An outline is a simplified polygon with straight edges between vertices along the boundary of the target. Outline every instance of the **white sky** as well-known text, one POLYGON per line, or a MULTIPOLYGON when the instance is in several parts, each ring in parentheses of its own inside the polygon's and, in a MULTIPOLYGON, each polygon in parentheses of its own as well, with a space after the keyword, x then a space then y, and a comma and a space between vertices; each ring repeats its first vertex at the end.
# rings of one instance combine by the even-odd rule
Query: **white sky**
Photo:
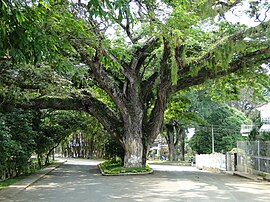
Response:
POLYGON ((195 128, 188 128, 188 132, 187 135, 188 139, 192 138, 195 133, 195 128))
MULTIPOLYGON (((255 18, 251 18, 246 14, 243 12, 249 8, 249 4, 247 0, 243 2, 243 4, 238 6, 233 9, 233 11, 230 11, 225 14, 225 16, 227 20, 232 22, 233 23, 237 23, 244 24, 250 27, 252 27, 256 26, 261 23, 260 22, 256 22, 256 20, 255 18)), ((262 16, 258 19, 262 20, 264 19, 266 10, 265 9, 261 11, 262 16)), ((269 20, 270 18, 270 11, 268 11, 266 20, 269 20)))

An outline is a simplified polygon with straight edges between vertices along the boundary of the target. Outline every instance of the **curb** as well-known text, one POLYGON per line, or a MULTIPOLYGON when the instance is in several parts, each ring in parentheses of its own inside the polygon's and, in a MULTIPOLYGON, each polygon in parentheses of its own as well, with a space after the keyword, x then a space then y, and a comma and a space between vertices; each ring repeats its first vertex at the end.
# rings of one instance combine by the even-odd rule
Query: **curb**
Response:
POLYGON ((233 175, 241 177, 255 181, 264 181, 263 177, 258 176, 254 175, 247 174, 238 172, 233 172, 233 175))
POLYGON ((163 165, 178 166, 192 166, 192 164, 190 163, 170 163, 164 162, 166 163, 156 162, 150 162, 147 164, 152 165, 150 164, 155 165, 163 165))
POLYGON ((40 179, 42 178, 49 173, 65 163, 66 162, 68 161, 66 160, 63 161, 54 163, 54 164, 48 166, 42 170, 41 170, 40 174, 38 171, 36 178, 28 183, 26 187, 23 188, 25 189, 27 188, 36 182, 40 179))
POLYGON ((258 182, 265 181, 265 179, 264 178, 259 176, 246 173, 239 172, 235 171, 224 171, 223 173, 231 175, 240 177, 244 178, 258 182))
POLYGON ((27 188, 49 173, 57 168, 66 162, 68 160, 63 160, 65 161, 58 162, 54 164, 50 165, 39 171, 28 176, 24 179, 17 182, 4 189, 0 190, 0 201, 3 200, 14 197, 16 195, 20 192, 27 188))

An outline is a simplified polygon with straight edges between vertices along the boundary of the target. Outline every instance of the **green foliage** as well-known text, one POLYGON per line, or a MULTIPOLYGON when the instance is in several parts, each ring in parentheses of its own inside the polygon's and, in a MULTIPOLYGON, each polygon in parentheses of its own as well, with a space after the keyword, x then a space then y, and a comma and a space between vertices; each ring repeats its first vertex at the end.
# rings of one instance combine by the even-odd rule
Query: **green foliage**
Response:
POLYGON ((115 159, 105 161, 99 164, 100 168, 102 169, 105 174, 117 174, 115 175, 122 173, 139 173, 148 172, 152 170, 149 166, 148 164, 144 167, 146 168, 125 168, 124 169, 123 164, 121 159, 117 159, 113 158, 115 159))
POLYGON ((260 135, 260 140, 265 141, 270 141, 270 132, 262 132, 260 135))
MULTIPOLYGON (((218 5, 220 1, 193 0, 189 1, 183 0, 163 1, 91 0, 87 2, 61 1, 11 1, 1 0, 0 6, 0 104, 6 107, 19 102, 28 103, 36 98, 48 101, 52 98, 68 98, 76 100, 79 106, 74 110, 83 110, 95 116, 117 137, 120 143, 123 139, 123 129, 127 127, 125 119, 135 108, 142 107, 140 114, 143 118, 140 134, 146 139, 152 135, 151 140, 159 133, 168 94, 194 86, 204 84, 211 86, 217 94, 217 99, 222 98, 224 94, 235 98, 241 88, 251 82, 255 93, 262 87, 269 88, 269 77, 264 70, 262 64, 269 61, 269 22, 264 22, 254 28, 249 28, 227 22, 222 18, 224 14, 235 1, 222 2, 225 6, 218 5), (223 77, 231 72, 235 72, 223 80, 211 84, 208 80, 223 77), (100 101, 104 103, 104 109, 110 117, 101 117, 100 101), (132 103, 138 103, 142 106, 132 106, 132 103), (138 102, 133 102, 132 98, 136 98, 138 102), (97 101, 93 104, 94 97, 97 101)), ((51 115, 46 113, 36 117, 33 134, 31 127, 27 127, 28 123, 23 125, 22 138, 28 138, 24 133, 36 135, 36 141, 41 147, 38 153, 43 153, 51 148, 74 130, 80 129, 75 124, 83 128, 84 122, 70 112, 52 112, 51 115)), ((182 94, 173 96, 165 114, 165 122, 174 118, 181 120, 185 125, 195 122, 199 122, 201 111, 211 121, 222 119, 236 127, 233 123, 238 121, 234 118, 227 118, 222 115, 232 116, 226 110, 214 115, 211 110, 200 109, 191 104, 194 100, 185 98, 182 94)), ((16 129, 4 126, 1 131, 3 142, 11 142, 10 148, 14 147, 19 148, 12 138, 12 131, 16 129)), ((256 16, 260 8, 269 6, 267 2, 252 1, 250 9, 251 16, 256 16)), ((233 142, 229 137, 224 138, 224 142, 233 142)), ((28 152, 22 152, 23 156, 28 157, 28 152)), ((32 147, 22 141, 23 146, 32 147)), ((61 107, 65 102, 56 105, 61 107)))
POLYGON ((270 141, 270 133, 265 131, 263 132, 258 131, 261 130, 259 129, 263 126, 263 122, 262 124, 260 116, 257 116, 253 121, 254 126, 250 133, 249 132, 248 139, 250 141, 270 141))
POLYGON ((124 155, 125 153, 123 148, 120 144, 119 142, 118 142, 114 139, 110 137, 107 137, 103 143, 104 147, 104 153, 105 151, 104 156, 107 160, 108 159, 114 158, 118 156, 119 157, 123 160, 124 159, 124 155))
POLYGON ((211 153, 212 149, 212 127, 213 129, 215 148, 215 152, 219 152, 223 153, 231 150, 231 149, 236 147, 236 140, 242 140, 243 138, 240 133, 240 127, 242 123, 246 122, 245 116, 240 112, 232 108, 224 106, 220 106, 220 107, 211 112, 209 116, 205 118, 210 125, 202 126, 196 129, 195 135, 191 138, 191 146, 193 150, 199 153, 211 153))
POLYGON ((178 156, 175 155, 181 153, 180 159, 184 161, 185 155, 187 148, 186 144, 187 140, 187 129, 190 127, 194 127, 200 124, 205 124, 204 116, 200 113, 203 106, 201 104, 199 99, 199 91, 189 91, 191 92, 179 93, 173 95, 167 105, 167 110, 166 108, 164 119, 164 125, 167 127, 163 127, 164 132, 163 135, 166 139, 169 146, 169 156, 170 160, 177 160, 178 156), (178 150, 180 148, 180 153, 178 150), (180 146, 179 145, 180 142, 180 146))
POLYGON ((259 132, 257 128, 255 126, 251 131, 248 137, 250 141, 254 141, 259 139, 259 132))
POLYGON ((89 13, 92 16, 99 17, 104 20, 105 19, 115 19, 117 22, 122 23, 123 20, 127 18, 132 20, 132 16, 131 11, 129 5, 129 1, 124 0, 116 1, 113 4, 111 1, 107 0, 96 1, 94 0, 90 0, 87 5, 89 13))
POLYGON ((69 5, 63 2, 47 1, 32 1, 32 3, 25 1, 17 1, 13 2, 7 1, 1 1, 2 6, 1 7, 2 14, 0 17, 1 21, 0 32, 0 58, 8 58, 14 63, 40 64, 45 61, 45 63, 54 65, 55 69, 61 70, 61 72, 65 72, 75 60, 74 50, 67 39, 74 33, 78 37, 84 37, 90 40, 92 39, 92 32, 85 32, 86 28, 83 20, 78 18, 74 19, 70 12, 69 5), (65 35, 61 34, 65 31, 65 35))
POLYGON ((36 146, 36 144, 34 140, 37 134, 32 127, 32 123, 33 115, 31 112, 15 109, 10 110, 12 111, 0 111, 0 173, 1 177, 5 172, 6 175, 11 177, 20 175, 24 173, 28 173, 30 164, 30 158, 36 146))
MULTIPOLYGON (((73 132, 81 131, 81 132, 90 134, 93 133, 97 133, 95 127, 100 124, 88 115, 86 114, 75 111, 51 111, 47 110, 39 111, 26 111, 12 108, 8 111, 4 110, 0 110, 0 176, 1 178, 4 174, 7 178, 32 172, 31 167, 32 162, 31 155, 35 153, 38 155, 39 166, 43 166, 44 162, 44 156, 48 156, 52 150, 54 148, 63 140, 73 132)), ((98 144, 102 144, 103 139, 102 138, 98 144)), ((103 131, 100 127, 99 131, 103 131)), ((46 159, 46 163, 48 163, 48 159, 46 159)))
MULTIPOLYGON (((43 155, 48 155, 51 150, 56 147, 62 142, 66 142, 69 136, 71 136, 75 133, 79 132, 89 134, 88 137, 92 133, 96 133, 96 128, 98 123, 91 117, 87 114, 76 111, 49 111, 45 110, 37 113, 35 124, 35 128, 39 134, 35 139, 37 146, 35 151, 41 159, 43 155)), ((89 137, 92 138, 94 137, 89 137)))

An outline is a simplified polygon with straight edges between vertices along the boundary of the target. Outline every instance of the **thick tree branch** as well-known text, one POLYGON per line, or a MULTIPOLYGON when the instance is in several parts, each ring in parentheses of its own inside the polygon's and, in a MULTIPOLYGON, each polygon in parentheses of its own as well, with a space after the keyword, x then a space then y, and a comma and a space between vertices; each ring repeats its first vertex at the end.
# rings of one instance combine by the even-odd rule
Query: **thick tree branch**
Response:
POLYGON ((97 81, 97 82, 101 87, 103 89, 107 92, 114 102, 124 117, 125 114, 126 116, 126 104, 125 106, 126 101, 125 97, 123 95, 120 90, 115 84, 113 77, 113 75, 110 76, 108 72, 104 69, 100 63, 100 50, 95 50, 97 51, 96 55, 94 59, 91 59, 91 58, 88 53, 81 45, 77 40, 77 42, 73 41, 73 45, 78 53, 79 53, 81 58, 81 62, 82 62, 90 67, 90 71, 89 73, 91 78, 97 81))
POLYGON ((121 129, 121 121, 117 119, 115 114, 107 105, 93 97, 88 96, 81 98, 75 98, 67 97, 69 98, 48 97, 44 97, 36 99, 31 100, 27 102, 17 103, 17 107, 25 109, 43 109, 66 110, 77 110, 86 112, 90 114, 94 117, 97 118, 107 131, 119 140, 122 134, 121 129))
MULTIPOLYGON (((134 56, 129 65, 130 68, 135 70, 136 74, 138 75, 142 62, 140 60, 146 53, 148 49, 154 45, 158 42, 158 39, 154 37, 153 37, 151 38, 150 38, 146 41, 142 47, 137 47, 139 48, 135 51, 134 56), (139 64, 141 65, 138 65, 139 64)), ((144 61, 146 58, 145 56, 144 61)))
POLYGON ((79 99, 72 98, 68 98, 48 97, 41 97, 43 98, 39 98, 31 100, 27 102, 19 103, 16 104, 17 107, 25 109, 45 109, 64 110, 77 110, 84 111, 84 109, 85 109, 81 100, 79 99))
POLYGON ((264 22, 257 26, 256 27, 252 27, 242 31, 238 32, 229 36, 225 37, 217 42, 209 51, 198 58, 196 58, 192 61, 189 62, 191 63, 195 62, 198 65, 205 63, 213 55, 215 55, 213 53, 220 51, 223 47, 223 45, 230 42, 231 43, 235 43, 238 41, 243 41, 248 44, 248 40, 245 41, 245 38, 248 37, 252 37, 256 39, 256 37, 265 37, 265 33, 269 28, 270 21, 266 21, 268 22, 264 22))
POLYGON ((155 72, 155 73, 151 75, 148 79, 142 82, 142 88, 144 89, 142 93, 143 94, 143 98, 145 101, 146 103, 146 98, 150 92, 152 92, 153 87, 155 83, 155 82, 159 75, 158 72, 155 72))
MULTIPOLYGON (((173 92, 181 90, 192 86, 201 84, 209 79, 213 79, 221 77, 237 71, 244 68, 245 66, 252 65, 257 66, 262 64, 268 60, 269 56, 269 51, 270 45, 268 40, 264 37, 266 32, 269 28, 269 21, 260 24, 256 27, 252 27, 245 30, 224 38, 214 45, 210 51, 186 65, 181 64, 181 56, 180 58, 181 49, 176 49, 176 60, 179 68, 178 75, 179 80, 178 81, 176 87, 173 88, 173 92), (215 52, 222 52, 225 44, 236 44, 240 41, 247 47, 244 52, 248 52, 246 53, 241 52, 239 53, 235 51, 235 54, 231 56, 233 60, 229 63, 227 68, 223 66, 219 66, 219 62, 215 56, 215 52), (191 71, 192 66, 198 67, 202 67, 196 75, 192 76, 187 73, 191 71), (215 70, 206 67, 209 62, 215 66, 215 70), (246 36, 252 37, 254 39, 247 39, 246 36)), ((224 58, 224 60, 228 60, 228 58, 224 58)))
POLYGON ((149 134, 148 139, 149 143, 153 142, 156 136, 160 131, 161 126, 163 122, 163 119, 166 106, 168 93, 171 87, 171 74, 169 60, 171 54, 170 50, 169 43, 165 38, 164 40, 164 45, 162 58, 160 64, 160 78, 161 80, 157 90, 157 99, 153 108, 150 115, 150 118, 147 125, 149 134))
POLYGON ((228 65, 231 66, 227 69, 222 69, 216 72, 210 69, 204 68, 203 68, 199 71, 197 75, 193 76, 189 76, 182 78, 174 88, 172 91, 174 92, 188 88, 192 86, 198 85, 203 83, 210 79, 216 79, 230 74, 238 71, 245 68, 253 68, 264 63, 265 62, 269 61, 270 57, 270 43, 266 48, 252 52, 236 59, 228 65))

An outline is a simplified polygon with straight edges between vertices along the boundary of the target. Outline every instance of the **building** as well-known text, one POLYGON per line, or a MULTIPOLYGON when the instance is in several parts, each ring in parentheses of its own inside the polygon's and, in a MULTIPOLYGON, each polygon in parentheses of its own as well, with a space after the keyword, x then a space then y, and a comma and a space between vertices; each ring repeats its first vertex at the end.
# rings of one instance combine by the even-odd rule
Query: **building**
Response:
MULTIPOLYGON (((258 111, 260 111, 261 123, 264 124, 260 127, 259 132, 270 132, 270 102, 257 108, 258 111)), ((251 131, 255 126, 254 124, 242 124, 240 134, 241 132, 242 136, 247 136, 249 135, 251 131)))
POLYGON ((241 127, 241 131, 239 132, 243 135, 241 136, 248 136, 253 128, 255 126, 253 124, 247 125, 249 124, 242 124, 241 127))
POLYGON ((261 121, 263 124, 259 130, 259 132, 270 132, 270 102, 256 109, 260 111, 261 121))

